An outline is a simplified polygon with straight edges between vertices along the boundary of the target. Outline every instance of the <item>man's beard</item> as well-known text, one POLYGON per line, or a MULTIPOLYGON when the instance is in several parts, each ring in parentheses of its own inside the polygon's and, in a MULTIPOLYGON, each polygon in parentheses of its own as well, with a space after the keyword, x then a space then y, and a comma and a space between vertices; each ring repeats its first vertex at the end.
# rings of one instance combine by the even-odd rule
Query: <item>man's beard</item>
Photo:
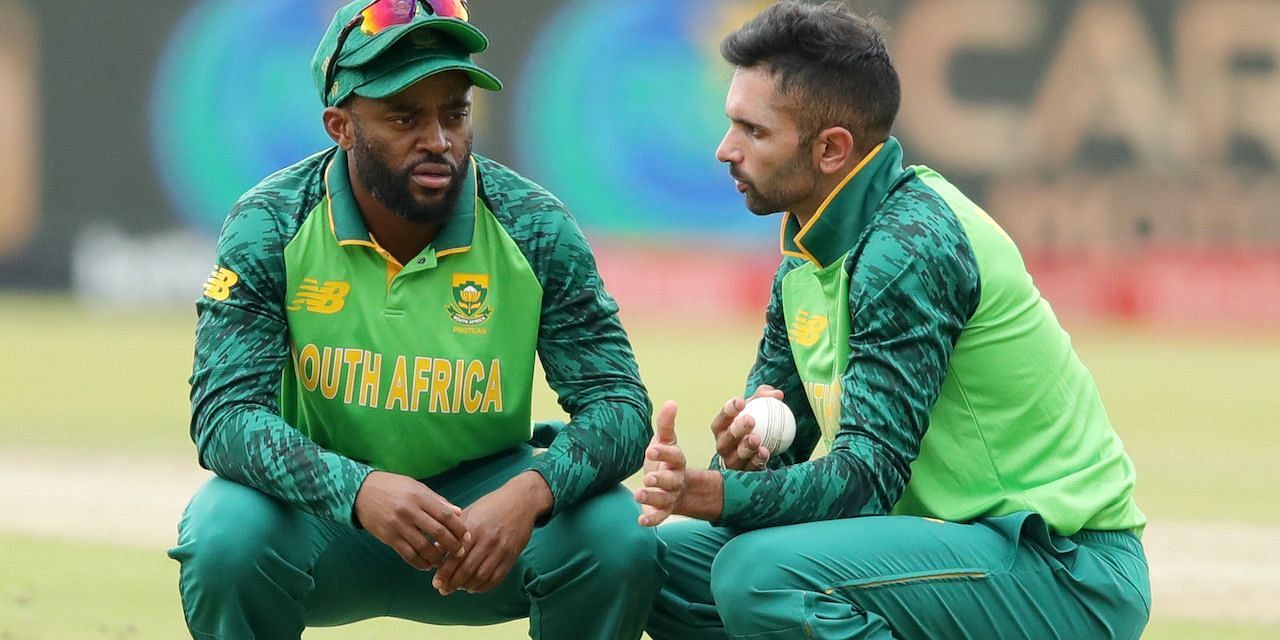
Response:
POLYGON ((416 223, 442 223, 448 220, 454 212, 471 159, 471 139, 466 140, 466 152, 461 164, 454 164, 451 158, 443 154, 427 153, 409 163, 406 169, 396 170, 391 167, 384 149, 371 145, 367 137, 357 131, 356 142, 352 150, 359 179, 374 198, 397 216, 416 223), (411 190, 413 170, 424 164, 448 165, 451 176, 450 185, 441 198, 433 202, 425 203, 419 200, 411 190))
POLYGON ((781 169, 773 175, 758 180, 741 173, 734 165, 729 168, 732 178, 747 183, 747 189, 744 193, 746 207, 755 215, 767 215, 786 210, 811 195, 817 184, 817 171, 808 164, 808 155, 798 150, 794 158, 783 164, 781 169))

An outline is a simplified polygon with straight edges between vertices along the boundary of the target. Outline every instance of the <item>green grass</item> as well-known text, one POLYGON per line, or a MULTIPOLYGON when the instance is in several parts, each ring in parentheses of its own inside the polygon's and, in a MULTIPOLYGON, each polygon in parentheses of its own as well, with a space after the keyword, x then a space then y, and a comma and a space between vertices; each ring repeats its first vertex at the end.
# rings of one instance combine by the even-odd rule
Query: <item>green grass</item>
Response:
MULTIPOLYGON (((1153 332, 1136 326, 1070 326, 1081 356, 1096 376, 1110 413, 1139 469, 1139 503, 1153 518, 1276 523, 1280 514, 1256 506, 1271 503, 1280 473, 1280 444, 1271 428, 1280 412, 1280 395, 1274 391, 1276 363, 1280 361, 1280 336, 1265 333, 1231 334, 1195 330, 1153 332)), ((84 309, 63 299, 0 295, 0 324, 5 334, 4 364, 0 371, 0 447, 28 446, 54 450, 111 451, 195 459, 187 434, 186 378, 189 373, 194 315, 188 310, 125 313, 84 309)), ((176 593, 176 565, 158 549, 132 549, 100 544, 0 535, 0 636, 3 640, 166 639, 184 636, 176 593)), ((739 392, 758 337, 757 321, 636 317, 627 319, 643 374, 656 405, 669 398, 681 402, 678 431, 692 461, 702 463, 713 449, 705 426, 727 396, 739 392)), ((339 629, 308 631, 306 638, 525 638, 523 623, 473 630, 431 631, 409 623, 379 620, 339 629)), ((1280 637, 1280 627, 1156 618, 1145 638, 1169 640, 1280 637)), ((542 387, 535 397, 535 417, 560 414, 550 393, 542 387)))
MULTIPOLYGON (((4 640, 98 640, 171 639, 187 637, 177 592, 177 565, 160 550, 127 549, 103 545, 0 535, 0 566, 4 566, 0 584, 0 637, 4 640)), ((379 619, 339 628, 307 630, 305 637, 312 640, 403 640, 407 638, 446 637, 459 640, 527 637, 526 624, 520 621, 484 628, 452 628, 447 631, 426 632, 423 625, 397 620, 379 619)))
POLYGON ((177 579, 174 563, 158 552, 121 548, 98 544, 35 539, 5 535, 0 537, 0 563, 4 568, 4 578, 0 580, 0 636, 8 640, 39 640, 127 638, 180 638, 185 633, 176 588, 177 579))
POLYGON ((1143 640, 1255 640, 1280 637, 1280 625, 1272 624, 1255 624, 1207 621, 1172 620, 1156 618, 1150 622, 1143 635, 1143 640))
POLYGON ((1280 511, 1255 507, 1273 503, 1280 469, 1270 462, 1280 458, 1280 443, 1273 428, 1280 416, 1280 393, 1276 392, 1280 359, 1280 336, 1275 333, 1225 333, 1206 331, 1144 331, 1136 327, 1111 327, 1075 332, 1078 351, 1095 376, 1112 419, 1138 469, 1138 501, 1148 514, 1164 519, 1209 520, 1221 519, 1272 524, 1280 522, 1280 511))
POLYGON ((0 326, 5 331, 5 363, 0 368, 0 405, 6 429, 0 429, 0 446, 25 445, 94 450, 117 448, 138 452, 177 453, 194 451, 186 434, 187 384, 193 350, 194 311, 127 312, 84 308, 65 300, 7 295, 0 298, 0 326))

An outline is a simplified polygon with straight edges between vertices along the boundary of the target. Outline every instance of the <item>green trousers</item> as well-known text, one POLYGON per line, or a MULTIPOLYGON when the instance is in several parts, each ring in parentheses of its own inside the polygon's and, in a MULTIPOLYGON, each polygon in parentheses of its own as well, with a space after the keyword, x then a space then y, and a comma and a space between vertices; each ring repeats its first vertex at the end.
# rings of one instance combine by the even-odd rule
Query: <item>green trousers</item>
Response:
POLYGON ((1148 571, 1140 540, 1129 532, 1081 532, 1068 538, 1052 534, 1038 514, 1021 513, 960 524, 906 516, 863 517, 763 529, 740 534, 696 520, 674 522, 657 528, 667 548, 663 562, 670 575, 646 627, 653 640, 818 638, 848 640, 1138 639, 1148 619, 1150 603, 1148 571))
MULTIPOLYGON (((502 584, 487 593, 441 595, 430 585, 434 572, 420 572, 403 561, 392 549, 363 530, 314 516, 238 483, 214 477, 197 492, 180 520, 178 545, 168 552, 181 563, 180 590, 188 627, 197 640, 282 639, 299 638, 305 626, 335 626, 385 615, 440 625, 486 625, 527 617, 532 638, 638 638, 665 575, 660 565, 661 544, 654 533, 635 524, 639 511, 630 493, 621 486, 562 511, 534 531, 530 542, 502 584)), ((469 464, 423 482, 455 504, 464 507, 530 466, 531 448, 523 448, 469 464)))

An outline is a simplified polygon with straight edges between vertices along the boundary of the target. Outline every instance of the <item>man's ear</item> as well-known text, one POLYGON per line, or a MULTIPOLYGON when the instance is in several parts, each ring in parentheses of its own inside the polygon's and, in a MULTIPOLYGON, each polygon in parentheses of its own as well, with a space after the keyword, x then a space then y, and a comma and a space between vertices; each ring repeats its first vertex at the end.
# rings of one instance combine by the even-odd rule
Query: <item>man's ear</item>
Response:
POLYGON ((856 151, 854 138, 848 129, 839 126, 827 128, 819 132, 815 138, 813 149, 814 166, 824 174, 844 174, 852 166, 861 160, 856 151))
POLYGON ((349 108, 327 107, 323 112, 322 117, 325 130, 329 137, 344 150, 350 150, 354 145, 355 141, 353 115, 349 108))

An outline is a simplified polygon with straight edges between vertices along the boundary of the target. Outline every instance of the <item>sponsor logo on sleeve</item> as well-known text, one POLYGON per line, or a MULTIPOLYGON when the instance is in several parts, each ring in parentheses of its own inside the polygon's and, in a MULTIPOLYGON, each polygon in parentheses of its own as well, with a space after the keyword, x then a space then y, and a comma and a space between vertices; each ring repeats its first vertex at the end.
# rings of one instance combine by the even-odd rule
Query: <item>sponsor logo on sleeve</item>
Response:
POLYGON ((229 269, 215 265, 211 274, 203 286, 204 295, 210 299, 217 301, 225 301, 230 297, 232 288, 241 280, 238 275, 229 269))

